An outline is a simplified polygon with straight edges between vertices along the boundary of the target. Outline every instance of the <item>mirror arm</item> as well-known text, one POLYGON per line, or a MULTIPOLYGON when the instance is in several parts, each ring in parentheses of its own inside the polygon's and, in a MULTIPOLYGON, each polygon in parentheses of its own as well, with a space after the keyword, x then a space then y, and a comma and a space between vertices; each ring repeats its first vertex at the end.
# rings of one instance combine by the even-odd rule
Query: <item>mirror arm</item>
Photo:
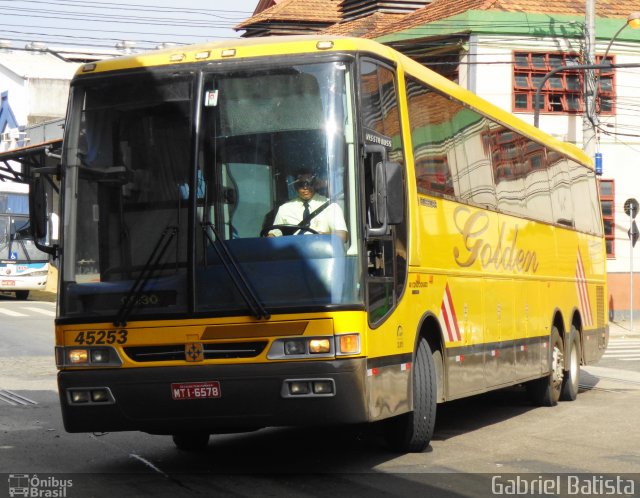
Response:
POLYGON ((41 243, 34 239, 34 243, 37 249, 50 255, 51 255, 54 260, 58 258, 60 254, 60 248, 58 244, 55 244, 51 246, 41 244, 41 243))
POLYGON ((387 150, 385 146, 377 144, 366 144, 364 147, 364 152, 366 156, 366 154, 375 153, 380 153, 382 157, 382 161, 383 163, 387 161, 387 150))
POLYGON ((366 238, 368 238, 382 236, 386 235, 388 231, 389 226, 385 216, 385 220, 384 222, 380 227, 376 228, 372 228, 369 226, 367 226, 366 233, 366 238))
POLYGON ((45 175, 60 176, 61 170, 60 164, 55 166, 51 166, 36 168, 32 168, 31 172, 33 176, 33 174, 45 175))

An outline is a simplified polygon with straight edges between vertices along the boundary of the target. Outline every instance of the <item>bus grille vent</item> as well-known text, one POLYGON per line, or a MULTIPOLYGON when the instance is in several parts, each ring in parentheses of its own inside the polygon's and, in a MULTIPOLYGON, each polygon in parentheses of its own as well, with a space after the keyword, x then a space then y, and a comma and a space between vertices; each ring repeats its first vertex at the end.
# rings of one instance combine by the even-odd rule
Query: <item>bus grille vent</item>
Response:
POLYGON ((605 286, 596 286, 596 297, 597 315, 596 319, 598 328, 603 328, 605 324, 604 287, 605 286))
MULTIPOLYGON (((252 358, 261 354, 267 346, 268 341, 256 341, 252 342, 244 342, 203 344, 204 360, 215 359, 252 358)), ((181 361, 185 360, 185 344, 177 344, 175 345, 149 346, 133 346, 124 348, 125 354, 132 360, 138 362, 181 361)))

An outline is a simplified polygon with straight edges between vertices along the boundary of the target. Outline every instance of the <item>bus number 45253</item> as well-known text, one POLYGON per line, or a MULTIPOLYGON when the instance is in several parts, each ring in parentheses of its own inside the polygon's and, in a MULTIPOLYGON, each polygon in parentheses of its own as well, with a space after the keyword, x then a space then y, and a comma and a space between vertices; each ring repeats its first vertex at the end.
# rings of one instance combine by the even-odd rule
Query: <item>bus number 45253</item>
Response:
POLYGON ((127 342, 128 332, 127 330, 122 329, 120 330, 111 330, 107 331, 103 330, 91 331, 82 331, 78 333, 74 340, 75 343, 81 345, 103 345, 124 344, 127 342))

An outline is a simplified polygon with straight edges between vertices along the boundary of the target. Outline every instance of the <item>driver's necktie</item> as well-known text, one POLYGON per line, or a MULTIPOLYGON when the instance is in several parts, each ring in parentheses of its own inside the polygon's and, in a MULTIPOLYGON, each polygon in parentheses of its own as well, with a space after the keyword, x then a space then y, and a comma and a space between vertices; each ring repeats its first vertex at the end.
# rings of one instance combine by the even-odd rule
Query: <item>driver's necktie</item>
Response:
POLYGON ((309 226, 309 221, 308 219, 310 215, 309 202, 307 201, 303 201, 304 210, 303 212, 303 216, 302 220, 303 224, 302 226, 307 227, 309 226))

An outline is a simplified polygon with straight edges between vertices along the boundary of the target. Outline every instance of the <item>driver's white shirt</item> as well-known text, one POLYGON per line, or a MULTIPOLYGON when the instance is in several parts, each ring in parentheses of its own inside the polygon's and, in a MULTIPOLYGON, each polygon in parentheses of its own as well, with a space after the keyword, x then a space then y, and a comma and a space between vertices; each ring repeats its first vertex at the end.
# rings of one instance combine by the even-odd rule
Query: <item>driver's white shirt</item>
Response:
MULTIPOLYGON (((344 218, 343 211, 337 203, 332 203, 311 219, 309 228, 319 233, 330 233, 336 231, 347 231, 347 227, 344 218)), ((300 224, 303 218, 304 208, 304 201, 299 197, 280 206, 274 220, 273 225, 290 225, 295 226, 300 224)), ((309 205, 309 212, 312 213, 324 204, 329 199, 315 192, 313 197, 308 201, 309 205)), ((272 229, 269 234, 281 237, 282 233, 279 229, 272 229)), ((302 229, 299 233, 312 233, 302 229)))

